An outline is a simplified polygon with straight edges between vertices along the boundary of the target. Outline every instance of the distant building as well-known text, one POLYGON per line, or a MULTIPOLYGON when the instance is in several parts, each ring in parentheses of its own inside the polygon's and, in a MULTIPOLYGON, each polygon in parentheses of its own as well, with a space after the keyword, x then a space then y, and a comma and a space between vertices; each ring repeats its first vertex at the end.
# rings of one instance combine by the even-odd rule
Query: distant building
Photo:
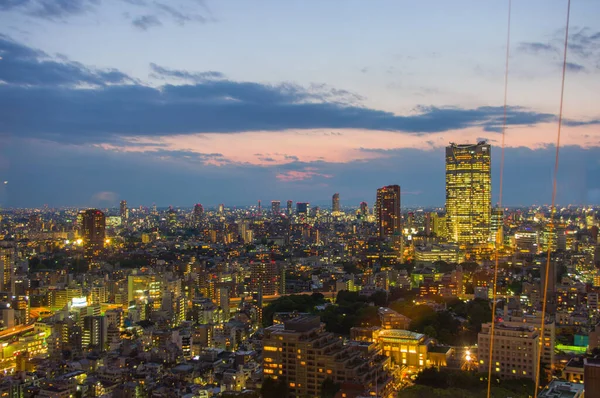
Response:
POLYGON ((296 205, 296 214, 299 215, 303 215, 308 216, 310 211, 310 204, 307 202, 297 202, 296 205))
POLYGON ((377 192, 376 211, 377 223, 380 237, 400 236, 401 232, 401 217, 400 208, 401 210, 400 186, 396 185, 390 185, 378 189, 377 192))
POLYGON ((102 211, 95 209, 90 209, 83 212, 82 221, 82 236, 86 258, 92 258, 98 255, 103 250, 105 242, 105 235, 106 221, 104 213, 102 211))
POLYGON ((279 215, 281 211, 280 208, 280 201, 273 200, 271 203, 271 207, 272 213, 274 216, 277 215, 279 215))
POLYGON ((339 193, 335 193, 332 197, 332 213, 334 214, 338 214, 340 211, 340 198, 339 193))
POLYGON ((204 210, 202 204, 198 203, 196 205, 195 203, 193 210, 193 214, 194 222, 197 223, 202 219, 204 212, 204 210))
POLYGON ((293 214, 293 202, 292 200, 288 200, 286 204, 287 211, 287 215, 290 216, 293 214))
POLYGON ((127 201, 123 200, 120 203, 120 213, 121 223, 124 224, 126 223, 129 217, 129 210, 127 206, 127 201))
POLYGON ((367 202, 364 202, 364 201, 360 203, 360 214, 362 218, 366 218, 369 214, 369 210, 367 202))
POLYGON ((449 236, 450 241, 461 244, 483 243, 488 241, 490 232, 491 202, 491 146, 484 141, 474 145, 468 144, 457 145, 453 143, 446 148, 446 213, 449 236))

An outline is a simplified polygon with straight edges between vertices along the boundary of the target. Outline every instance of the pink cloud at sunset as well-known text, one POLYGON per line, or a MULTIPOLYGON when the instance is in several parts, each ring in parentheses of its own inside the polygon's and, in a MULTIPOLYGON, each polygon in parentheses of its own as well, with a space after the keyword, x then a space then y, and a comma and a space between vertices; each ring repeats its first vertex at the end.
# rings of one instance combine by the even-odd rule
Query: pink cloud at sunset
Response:
MULTIPOLYGON (((442 148, 450 142, 466 143, 485 139, 495 146, 501 146, 501 133, 486 131, 479 127, 425 134, 353 129, 334 130, 330 129, 294 130, 275 132, 258 131, 232 134, 210 133, 153 137, 139 136, 124 139, 125 143, 121 145, 111 144, 102 144, 96 145, 108 151, 158 153, 168 157, 169 152, 186 152, 199 155, 214 154, 223 156, 202 156, 203 163, 217 166, 228 163, 245 164, 259 166, 273 166, 291 163, 296 161, 311 162, 344 163, 386 157, 385 150, 408 149, 423 150, 427 151, 442 148)), ((505 143, 507 148, 525 147, 532 149, 542 149, 555 144, 557 128, 556 123, 543 123, 533 126, 512 126, 507 130, 505 143)), ((585 149, 600 146, 600 130, 595 126, 563 126, 561 146, 578 146, 585 149)), ((302 179, 299 174, 287 173, 282 175, 281 180, 289 180, 302 179)), ((307 175, 315 171, 307 170, 307 175)))
POLYGON ((327 174, 319 173, 316 168, 306 167, 301 170, 294 170, 283 172, 276 174, 276 178, 280 181, 287 182, 291 182, 307 180, 311 179, 315 177, 327 178, 331 178, 334 176, 327 174))

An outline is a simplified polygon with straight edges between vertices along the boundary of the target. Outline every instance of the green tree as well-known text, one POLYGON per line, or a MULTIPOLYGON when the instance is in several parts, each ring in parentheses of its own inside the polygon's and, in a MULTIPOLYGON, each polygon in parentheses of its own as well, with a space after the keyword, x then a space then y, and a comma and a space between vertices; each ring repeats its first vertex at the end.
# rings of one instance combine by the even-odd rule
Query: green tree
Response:
POLYGON ((262 386, 260 391, 263 398, 278 398, 287 397, 289 393, 288 388, 286 381, 282 379, 276 380, 269 377, 263 381, 262 386))
POLYGON ((337 393, 340 389, 341 385, 339 383, 335 383, 332 379, 328 377, 323 382, 321 386, 321 397, 324 398, 334 398, 337 393))

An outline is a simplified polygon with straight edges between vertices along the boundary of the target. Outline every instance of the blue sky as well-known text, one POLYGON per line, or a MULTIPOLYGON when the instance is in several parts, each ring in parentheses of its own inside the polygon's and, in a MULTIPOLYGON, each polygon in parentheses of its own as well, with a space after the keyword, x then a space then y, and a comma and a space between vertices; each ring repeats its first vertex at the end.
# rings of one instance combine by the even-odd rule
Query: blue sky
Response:
MULTIPOLYGON (((277 199, 328 204, 333 193, 340 192, 342 205, 357 205, 362 199, 372 203, 377 186, 397 183, 403 187, 403 205, 444 205, 443 147, 449 142, 472 142, 484 138, 499 147, 502 118, 507 2, 455 1, 334 1, 66 0, 8 0, 0 4, 0 177, 0 206, 111 206, 123 199, 134 205, 246 204, 277 199)), ((559 100, 566 0, 513 0, 504 204, 517 205, 549 203, 559 100)), ((565 95, 563 142, 558 197, 559 203, 600 204, 600 107, 600 2, 589 0, 572 1, 569 61, 565 95)), ((494 202, 498 191, 499 149, 494 150, 494 202)))

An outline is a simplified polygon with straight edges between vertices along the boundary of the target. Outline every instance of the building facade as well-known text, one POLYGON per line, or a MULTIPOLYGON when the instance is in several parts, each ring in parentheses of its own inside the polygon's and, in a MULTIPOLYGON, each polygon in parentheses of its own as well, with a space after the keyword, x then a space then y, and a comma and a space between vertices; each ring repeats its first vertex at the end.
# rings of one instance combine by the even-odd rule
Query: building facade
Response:
POLYGON ((491 205, 491 146, 483 141, 474 145, 468 144, 452 144, 446 148, 446 211, 448 235, 451 241, 461 244, 484 243, 488 241, 490 233, 491 205))

